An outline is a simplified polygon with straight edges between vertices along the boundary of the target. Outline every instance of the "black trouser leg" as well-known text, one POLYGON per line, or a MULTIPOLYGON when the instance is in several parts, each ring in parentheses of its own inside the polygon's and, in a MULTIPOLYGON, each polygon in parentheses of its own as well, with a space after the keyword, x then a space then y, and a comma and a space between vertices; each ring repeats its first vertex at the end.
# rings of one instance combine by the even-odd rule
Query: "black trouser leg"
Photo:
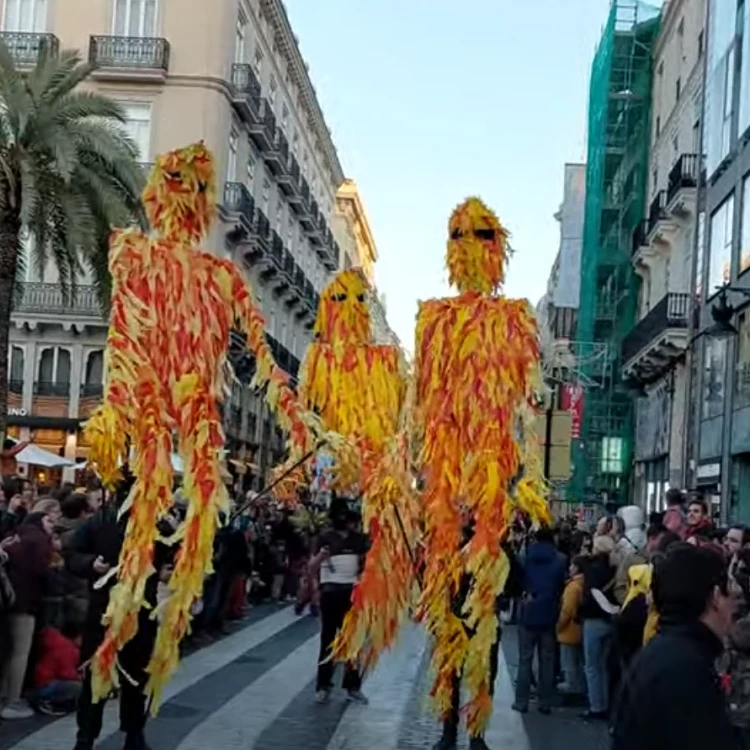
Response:
MULTIPOLYGON (((324 591, 321 596, 321 643, 317 677, 316 690, 328 690, 332 688, 332 682, 334 665, 331 659, 331 647, 351 605, 351 590, 348 586, 324 591)), ((361 684, 361 680, 357 671, 348 665, 344 677, 344 688, 348 690, 358 690, 361 684)))
POLYGON ((91 670, 87 668, 83 680, 81 693, 79 697, 77 709, 77 745, 82 748, 92 748, 101 732, 103 720, 103 713, 105 705, 104 699, 95 705, 92 701, 91 670))
POLYGON ((454 740, 457 738, 459 724, 460 696, 460 691, 461 679, 459 675, 454 675, 452 683, 451 706, 448 714, 444 717, 443 726, 443 738, 454 740))
POLYGON ((121 675, 120 712, 120 728, 131 738, 142 736, 147 718, 145 687, 148 681, 148 675, 145 671, 152 653, 156 632, 156 623, 147 616, 142 614, 139 619, 139 629, 135 636, 123 649, 120 655, 120 663, 126 675, 121 675))

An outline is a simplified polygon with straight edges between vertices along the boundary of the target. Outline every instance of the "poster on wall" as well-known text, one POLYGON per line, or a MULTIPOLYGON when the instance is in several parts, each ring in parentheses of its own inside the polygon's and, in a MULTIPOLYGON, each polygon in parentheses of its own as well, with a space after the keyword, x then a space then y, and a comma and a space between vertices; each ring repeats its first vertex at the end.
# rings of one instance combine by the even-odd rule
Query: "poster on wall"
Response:
POLYGON ((571 437, 578 440, 581 436, 581 429, 583 405, 583 387, 579 384, 565 384, 562 393, 562 408, 571 413, 571 437))

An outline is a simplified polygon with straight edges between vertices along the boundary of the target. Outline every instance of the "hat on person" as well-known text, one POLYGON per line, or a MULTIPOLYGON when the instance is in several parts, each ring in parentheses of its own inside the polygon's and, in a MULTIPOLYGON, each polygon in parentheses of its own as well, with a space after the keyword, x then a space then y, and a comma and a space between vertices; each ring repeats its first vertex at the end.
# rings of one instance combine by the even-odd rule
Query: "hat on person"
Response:
POLYGON ((609 535, 599 535, 594 537, 593 542, 593 554, 611 554, 615 549, 615 542, 609 535))

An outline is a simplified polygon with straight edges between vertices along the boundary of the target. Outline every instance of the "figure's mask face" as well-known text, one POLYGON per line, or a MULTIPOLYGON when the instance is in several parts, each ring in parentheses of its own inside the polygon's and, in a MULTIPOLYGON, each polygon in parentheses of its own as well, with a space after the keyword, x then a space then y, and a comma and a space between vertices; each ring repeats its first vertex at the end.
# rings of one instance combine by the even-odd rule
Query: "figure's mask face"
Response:
POLYGON ((216 208, 216 182, 213 156, 201 142, 158 156, 143 194, 143 201, 151 225, 163 238, 186 244, 197 244, 206 236, 216 208))
POLYGON ((503 283, 507 251, 508 234, 492 211, 479 198, 469 198, 454 210, 449 223, 449 238, 447 248, 447 260, 450 284, 456 286, 460 293, 472 291, 491 294, 503 283))
POLYGON ((316 339, 324 344, 336 341, 349 343, 370 344, 370 318, 367 303, 368 284, 360 269, 350 269, 340 273, 333 279, 322 293, 314 330, 316 339))

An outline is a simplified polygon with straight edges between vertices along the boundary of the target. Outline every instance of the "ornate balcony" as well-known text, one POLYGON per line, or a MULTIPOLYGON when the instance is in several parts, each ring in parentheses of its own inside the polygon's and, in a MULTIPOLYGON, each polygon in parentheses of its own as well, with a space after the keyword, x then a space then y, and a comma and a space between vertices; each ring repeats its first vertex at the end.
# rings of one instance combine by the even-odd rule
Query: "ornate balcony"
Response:
POLYGON ((224 186, 223 200, 220 206, 220 212, 225 219, 239 221, 245 231, 249 231, 254 227, 255 207, 254 200, 248 189, 244 184, 236 182, 226 182, 224 186))
POLYGON ((299 193, 300 168, 295 156, 287 151, 287 159, 285 168, 282 169, 277 176, 278 186, 287 198, 291 208, 296 212, 300 204, 301 200, 299 193))
POLYGON ((261 85, 253 68, 250 64, 235 63, 232 67, 231 78, 232 104, 244 121, 257 121, 259 105, 261 98, 261 85))
POLYGON ((248 133, 260 151, 264 153, 271 151, 275 143, 276 131, 276 118, 271 106, 267 99, 261 97, 259 100, 259 106, 255 118, 248 123, 248 133))
POLYGON ((102 78, 127 79, 141 80, 148 79, 165 81, 169 69, 170 47, 169 43, 165 38, 114 36, 90 36, 89 61, 95 68, 95 76, 102 78))
POLYGON ((13 60, 19 68, 32 67, 36 64, 41 54, 45 53, 49 56, 56 56, 59 51, 59 40, 54 34, 46 33, 7 32, 0 32, 0 38, 6 46, 13 60))
POLYGON ((289 170, 289 146, 288 141, 284 133, 280 127, 276 127, 271 149, 268 152, 265 156, 265 161, 270 171, 277 177, 289 170))
POLYGON ((687 346, 687 336, 691 311, 690 295, 686 293, 669 293, 662 298, 635 326, 625 338, 622 345, 623 375, 642 382, 649 382, 655 379, 666 370, 674 359, 682 355, 687 346))
POLYGON ((689 215, 694 213, 697 197, 697 189, 699 184, 701 159, 697 154, 683 154, 679 158, 669 174, 667 192, 667 204, 669 212, 678 215, 689 215))
POLYGON ((96 290, 92 285, 76 286, 75 291, 69 290, 67 295, 60 284, 35 282, 25 282, 20 285, 19 294, 15 297, 12 317, 20 325, 31 320, 70 325, 78 323, 101 326, 106 325, 106 319, 102 312, 96 290))

